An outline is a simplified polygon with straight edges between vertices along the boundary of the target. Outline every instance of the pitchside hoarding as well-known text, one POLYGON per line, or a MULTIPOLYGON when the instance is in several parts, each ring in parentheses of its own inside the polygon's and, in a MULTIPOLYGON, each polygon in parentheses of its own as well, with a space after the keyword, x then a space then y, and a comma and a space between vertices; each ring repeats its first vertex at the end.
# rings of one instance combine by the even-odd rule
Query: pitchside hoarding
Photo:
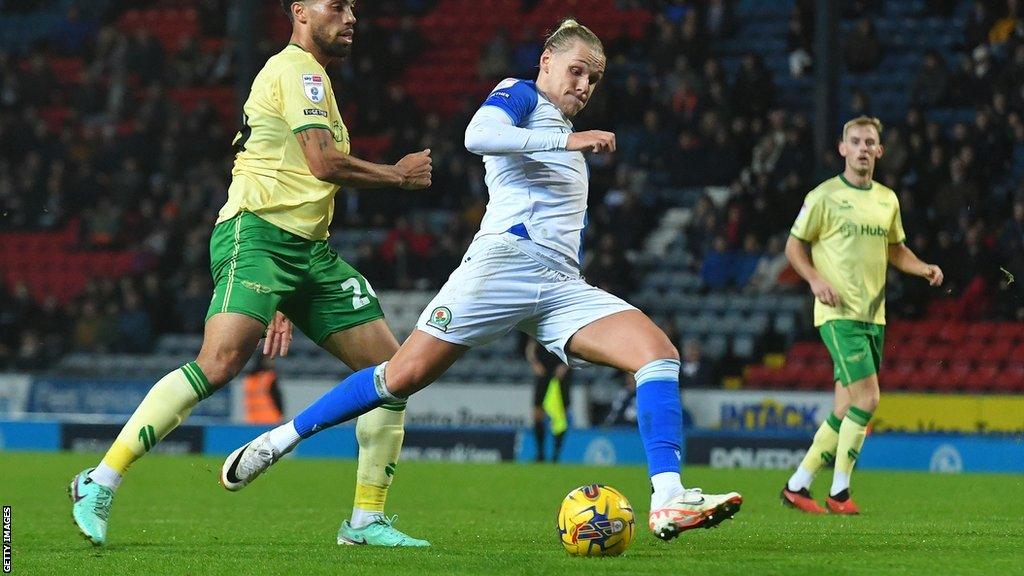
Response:
POLYGON ((684 408, 689 414, 694 428, 739 431, 814 431, 830 412, 833 406, 833 394, 816 392, 761 391, 745 390, 684 390, 682 394, 684 408))

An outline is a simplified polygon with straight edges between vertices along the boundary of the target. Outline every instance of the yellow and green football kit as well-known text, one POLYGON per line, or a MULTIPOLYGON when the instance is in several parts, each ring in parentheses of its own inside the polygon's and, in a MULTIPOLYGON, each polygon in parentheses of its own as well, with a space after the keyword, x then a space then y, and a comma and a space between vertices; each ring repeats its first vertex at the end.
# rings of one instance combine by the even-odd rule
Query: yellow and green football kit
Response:
POLYGON ((808 194, 791 230, 791 235, 811 245, 811 255, 815 269, 839 294, 841 304, 832 308, 816 300, 814 310, 815 322, 831 354, 835 368, 835 379, 846 385, 877 372, 882 359, 885 318, 885 282, 890 246, 904 242, 905 238, 897 197, 892 190, 875 182, 866 188, 856 187, 841 175, 824 182, 808 194))
POLYGON ((314 178, 295 134, 314 127, 330 130, 338 150, 349 154, 350 141, 325 70, 309 53, 293 43, 271 58, 256 77, 244 107, 243 126, 234 141, 236 156, 226 204, 222 207, 210 243, 211 267, 216 289, 206 318, 225 311, 248 315, 268 324, 276 310, 280 310, 317 344, 333 333, 383 316, 378 300, 366 279, 336 254, 327 243, 337 185, 314 178))

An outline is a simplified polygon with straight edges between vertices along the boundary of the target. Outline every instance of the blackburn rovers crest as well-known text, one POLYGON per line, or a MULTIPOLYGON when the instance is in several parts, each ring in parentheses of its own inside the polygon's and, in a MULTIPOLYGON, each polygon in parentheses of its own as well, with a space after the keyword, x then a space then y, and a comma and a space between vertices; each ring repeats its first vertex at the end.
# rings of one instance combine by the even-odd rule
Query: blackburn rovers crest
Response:
POLYGON ((427 324, 441 330, 446 332, 448 327, 452 320, 452 315, 450 309, 443 306, 435 308, 432 312, 431 317, 428 319, 427 324))

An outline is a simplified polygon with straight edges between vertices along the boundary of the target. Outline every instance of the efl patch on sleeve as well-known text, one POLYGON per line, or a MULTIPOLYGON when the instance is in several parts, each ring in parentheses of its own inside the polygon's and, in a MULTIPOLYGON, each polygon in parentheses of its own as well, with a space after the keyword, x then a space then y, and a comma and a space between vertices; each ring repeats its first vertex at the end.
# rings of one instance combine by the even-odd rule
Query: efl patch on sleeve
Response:
POLYGON ((315 74, 303 74, 302 77, 304 92, 309 100, 314 103, 320 103, 324 98, 325 93, 323 76, 315 74))

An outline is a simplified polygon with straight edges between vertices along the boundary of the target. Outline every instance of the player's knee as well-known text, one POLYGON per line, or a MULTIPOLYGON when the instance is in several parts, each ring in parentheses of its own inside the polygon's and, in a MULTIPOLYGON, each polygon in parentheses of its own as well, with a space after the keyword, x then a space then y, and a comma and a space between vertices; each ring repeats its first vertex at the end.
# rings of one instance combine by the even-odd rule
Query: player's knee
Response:
POLYGON ((409 361, 393 360, 387 363, 385 374, 385 381, 388 391, 395 396, 401 398, 407 398, 430 383, 429 378, 429 366, 424 362, 415 360, 409 361))
POLYGON ((851 386, 851 404, 864 411, 873 412, 878 406, 880 399, 880 391, 878 385, 871 380, 851 386))
POLYGON ((249 358, 249 354, 236 349, 222 349, 213 351, 202 350, 198 358, 197 362, 212 387, 216 389, 223 386, 238 374, 242 370, 249 358))
POLYGON ((878 406, 880 399, 880 392, 876 389, 874 390, 868 391, 859 398, 857 404, 860 409, 870 412, 874 412, 878 406))
POLYGON ((643 365, 658 360, 671 360, 680 361, 680 356, 679 351, 668 338, 667 336, 662 333, 643 349, 640 359, 643 365))

